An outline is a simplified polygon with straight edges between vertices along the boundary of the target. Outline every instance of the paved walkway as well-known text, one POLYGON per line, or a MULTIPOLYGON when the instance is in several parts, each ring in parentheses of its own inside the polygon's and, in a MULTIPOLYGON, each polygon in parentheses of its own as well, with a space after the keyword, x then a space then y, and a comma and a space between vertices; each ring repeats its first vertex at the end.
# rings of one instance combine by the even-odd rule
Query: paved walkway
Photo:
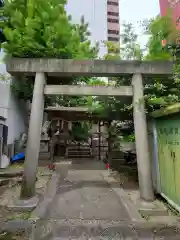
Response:
POLYGON ((102 165, 98 162, 87 162, 82 164, 82 162, 74 164, 72 168, 68 173, 68 177, 64 180, 60 180, 55 196, 46 209, 40 220, 37 221, 34 240, 40 240, 81 239, 79 240, 88 239, 157 239, 180 239, 180 236, 175 229, 167 228, 155 230, 150 228, 146 228, 142 225, 138 226, 133 224, 121 200, 104 180, 101 174, 104 170, 102 165))

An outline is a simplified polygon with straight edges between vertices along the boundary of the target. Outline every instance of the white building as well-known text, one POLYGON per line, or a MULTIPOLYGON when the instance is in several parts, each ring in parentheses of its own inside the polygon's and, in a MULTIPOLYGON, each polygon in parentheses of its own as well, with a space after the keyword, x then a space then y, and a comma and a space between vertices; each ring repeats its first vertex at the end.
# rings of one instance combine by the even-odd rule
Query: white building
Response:
MULTIPOLYGON (((28 115, 26 104, 16 99, 12 91, 11 86, 11 78, 8 78, 10 79, 5 81, 1 79, 0 80, 0 168, 6 166, 7 164, 7 160, 6 163, 3 160, 5 154, 7 157, 11 145, 14 144, 14 141, 19 139, 21 134, 25 132, 26 132, 27 121, 28 115)), ((2 74, 8 76, 8 74, 6 71, 6 67, 2 60, 3 55, 2 51, 0 55, 1 60, 0 67, 0 74, 2 74)))

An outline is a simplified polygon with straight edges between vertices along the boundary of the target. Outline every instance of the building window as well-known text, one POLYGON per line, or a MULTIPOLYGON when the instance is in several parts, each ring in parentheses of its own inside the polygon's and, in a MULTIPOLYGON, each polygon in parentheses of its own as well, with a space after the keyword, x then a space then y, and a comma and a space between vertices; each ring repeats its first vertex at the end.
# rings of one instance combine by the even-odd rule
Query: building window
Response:
POLYGON ((119 13, 115 12, 109 12, 108 10, 107 15, 112 16, 114 16, 119 17, 119 13))
POLYGON ((176 21, 176 25, 179 25, 180 23, 180 17, 178 17, 176 21))
POLYGON ((108 37, 108 41, 119 42, 119 38, 113 37, 108 37))
POLYGON ((108 34, 114 34, 119 35, 119 31, 117 30, 108 30, 108 34))
POLYGON ((111 23, 119 23, 119 19, 111 19, 109 17, 107 21, 111 23))
POLYGON ((108 1, 107 4, 109 5, 118 6, 119 5, 118 2, 108 1))

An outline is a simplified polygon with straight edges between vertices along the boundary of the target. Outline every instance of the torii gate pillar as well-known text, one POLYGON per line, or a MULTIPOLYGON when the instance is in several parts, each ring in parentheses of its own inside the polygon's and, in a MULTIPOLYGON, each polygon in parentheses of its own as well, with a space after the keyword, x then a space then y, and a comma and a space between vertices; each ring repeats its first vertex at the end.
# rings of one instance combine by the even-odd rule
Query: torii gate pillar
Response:
POLYGON ((21 192, 21 199, 29 199, 34 197, 35 195, 35 190, 36 174, 38 163, 40 145, 41 133, 42 124, 43 120, 44 106, 44 88, 46 81, 45 74, 43 73, 36 73, 34 86, 32 103, 31 110, 30 120, 29 124, 28 139, 25 157, 24 175, 21 192))
POLYGON ((144 90, 143 83, 141 74, 134 74, 132 79, 133 91, 133 106, 134 124, 135 132, 136 148, 138 171, 139 182, 140 194, 141 199, 145 200, 146 201, 153 201, 154 199, 154 195, 152 179, 151 163, 148 144, 148 137, 147 126, 145 109, 144 100, 144 90))

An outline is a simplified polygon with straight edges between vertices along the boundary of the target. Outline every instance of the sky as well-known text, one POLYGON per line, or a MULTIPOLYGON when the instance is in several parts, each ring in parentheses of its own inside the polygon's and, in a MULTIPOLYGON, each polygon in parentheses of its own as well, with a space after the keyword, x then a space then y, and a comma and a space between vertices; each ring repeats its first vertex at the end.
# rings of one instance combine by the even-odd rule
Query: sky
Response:
POLYGON ((135 31, 140 35, 139 38, 139 42, 142 47, 147 43, 148 36, 142 36, 141 30, 139 26, 138 27, 138 22, 144 19, 148 19, 153 17, 159 14, 160 10, 159 5, 159 0, 120 0, 120 20, 122 25, 123 21, 130 22, 132 22, 135 27, 135 31))

